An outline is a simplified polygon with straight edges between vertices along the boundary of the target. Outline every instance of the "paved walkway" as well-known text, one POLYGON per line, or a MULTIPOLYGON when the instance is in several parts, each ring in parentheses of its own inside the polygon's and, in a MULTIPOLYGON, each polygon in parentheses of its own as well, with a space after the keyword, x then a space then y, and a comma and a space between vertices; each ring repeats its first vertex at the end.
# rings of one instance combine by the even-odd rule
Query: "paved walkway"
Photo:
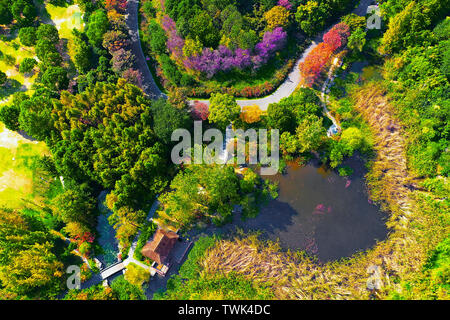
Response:
POLYGON ((138 20, 139 0, 128 0, 127 9, 126 20, 129 30, 130 38, 132 42, 131 45, 131 52, 135 55, 136 59, 135 65, 137 69, 142 73, 143 79, 143 91, 153 98, 156 99, 160 97, 166 97, 166 95, 162 93, 156 84, 148 66, 141 46, 141 42, 139 36, 139 24, 138 20))

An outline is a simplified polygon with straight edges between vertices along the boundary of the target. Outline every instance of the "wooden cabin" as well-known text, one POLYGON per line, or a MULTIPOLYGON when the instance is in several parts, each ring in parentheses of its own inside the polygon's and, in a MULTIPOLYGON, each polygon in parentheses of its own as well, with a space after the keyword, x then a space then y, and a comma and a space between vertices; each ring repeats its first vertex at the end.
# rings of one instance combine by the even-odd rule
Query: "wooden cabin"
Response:
POLYGON ((147 243, 141 250, 142 255, 156 262, 160 265, 168 264, 168 257, 173 247, 177 241, 180 236, 174 232, 170 231, 166 231, 162 229, 158 229, 156 232, 152 241, 147 243))

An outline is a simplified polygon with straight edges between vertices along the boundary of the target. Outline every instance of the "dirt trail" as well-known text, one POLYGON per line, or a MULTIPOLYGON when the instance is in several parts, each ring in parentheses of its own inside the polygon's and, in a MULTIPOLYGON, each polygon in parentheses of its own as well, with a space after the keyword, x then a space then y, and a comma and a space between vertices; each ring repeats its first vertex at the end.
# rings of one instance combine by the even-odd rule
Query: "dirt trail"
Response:
POLYGON ((408 171, 405 150, 406 152, 406 143, 401 131, 401 127, 396 119, 393 111, 382 89, 376 86, 369 86, 362 89, 352 96, 356 99, 355 107, 362 115, 364 119, 369 125, 374 133, 375 150, 377 155, 372 173, 377 180, 383 180, 386 188, 371 190, 375 197, 391 203, 390 210, 403 219, 411 213, 411 202, 410 195, 411 191, 408 187, 412 179, 408 171), (397 207, 393 208, 392 203, 396 203, 397 207))

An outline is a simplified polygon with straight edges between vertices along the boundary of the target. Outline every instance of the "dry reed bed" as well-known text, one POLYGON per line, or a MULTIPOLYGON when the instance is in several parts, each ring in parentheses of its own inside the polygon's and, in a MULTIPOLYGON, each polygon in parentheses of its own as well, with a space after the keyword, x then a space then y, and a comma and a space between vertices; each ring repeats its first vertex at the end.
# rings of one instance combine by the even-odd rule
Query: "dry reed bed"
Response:
POLYGON ((241 235, 232 240, 220 240, 215 247, 208 251, 201 263, 203 268, 202 277, 213 274, 235 272, 255 281, 272 285, 276 298, 283 299, 349 299, 386 298, 393 290, 401 291, 401 287, 394 283, 393 279, 407 281, 421 268, 431 243, 421 243, 425 232, 437 232, 433 218, 422 210, 414 210, 411 192, 406 186, 410 180, 405 154, 405 141, 401 133, 401 128, 395 117, 382 88, 378 85, 370 84, 354 92, 352 96, 356 104, 356 108, 371 127, 374 137, 377 155, 367 176, 371 197, 382 205, 383 209, 391 213, 388 225, 392 230, 387 240, 380 242, 372 249, 356 254, 351 258, 324 264, 320 264, 302 253, 283 252, 276 243, 259 240, 256 235, 245 236, 241 235), (382 283, 382 290, 371 291, 366 288, 369 276, 367 268, 374 265, 380 267, 381 275, 379 279, 382 283), (420 228, 410 228, 411 221, 420 228))

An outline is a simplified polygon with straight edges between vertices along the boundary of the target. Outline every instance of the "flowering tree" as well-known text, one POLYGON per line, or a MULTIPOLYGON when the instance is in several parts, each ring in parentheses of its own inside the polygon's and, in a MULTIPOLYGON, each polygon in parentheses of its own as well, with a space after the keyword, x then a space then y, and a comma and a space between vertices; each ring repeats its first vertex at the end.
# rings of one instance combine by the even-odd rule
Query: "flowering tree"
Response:
POLYGON ((339 23, 332 27, 323 37, 323 42, 314 48, 300 65, 300 70, 302 75, 305 79, 305 83, 310 86, 316 81, 319 76, 325 69, 330 60, 333 53, 347 44, 347 40, 350 35, 349 28, 345 23, 339 23))
POLYGON ((103 47, 105 47, 111 53, 120 49, 127 47, 130 43, 127 36, 121 31, 117 30, 113 30, 105 33, 103 39, 103 47))
MULTIPOLYGON (((175 59, 182 63, 186 69, 195 70, 205 74, 207 78, 211 78, 218 72, 226 72, 235 69, 241 70, 252 66, 255 71, 264 64, 279 50, 286 44, 287 34, 282 27, 276 27, 271 31, 265 31, 262 41, 255 45, 253 56, 250 49, 237 48, 233 51, 225 45, 221 45, 216 49, 205 47, 202 50, 198 41, 189 39, 185 41, 182 37, 178 35, 175 22, 168 16, 162 16, 162 27, 168 36, 167 47, 175 59)), ((288 12, 284 7, 280 7, 282 11, 288 12)))
POLYGON ((273 8, 268 11, 264 13, 264 18, 267 24, 267 26, 268 30, 272 30, 276 27, 285 27, 288 25, 289 21, 289 10, 283 6, 274 6, 273 8))
POLYGON ((287 10, 291 10, 292 8, 292 4, 288 1, 290 0, 279 0, 277 4, 279 6, 281 6, 287 9, 287 10))
POLYGON ((119 12, 124 13, 127 7, 127 0, 105 0, 105 9, 109 11, 114 9, 118 11, 119 12))
POLYGON ((262 112, 258 105, 252 105, 248 106, 244 106, 240 115, 240 118, 245 122, 250 124, 256 122, 260 121, 262 112))
POLYGON ((168 38, 167 42, 167 46, 168 50, 172 53, 175 59, 181 59, 183 55, 183 49, 185 42, 182 37, 178 35, 175 22, 168 16, 166 15, 162 17, 162 27, 165 31, 168 38))
POLYGON ((274 53, 282 48, 286 44, 287 34, 281 27, 277 27, 272 31, 266 31, 263 37, 263 40, 256 45, 255 48, 256 55, 252 58, 254 65, 255 70, 261 66, 261 65, 266 63, 274 53))
POLYGON ((128 81, 126 82, 128 82, 142 88, 142 84, 143 80, 142 79, 142 75, 140 71, 135 69, 129 68, 122 73, 122 77, 128 81))
POLYGON ((112 64, 112 68, 115 72, 119 72, 123 71, 132 67, 135 59, 135 56, 129 51, 122 48, 112 53, 112 58, 111 62, 112 64))

